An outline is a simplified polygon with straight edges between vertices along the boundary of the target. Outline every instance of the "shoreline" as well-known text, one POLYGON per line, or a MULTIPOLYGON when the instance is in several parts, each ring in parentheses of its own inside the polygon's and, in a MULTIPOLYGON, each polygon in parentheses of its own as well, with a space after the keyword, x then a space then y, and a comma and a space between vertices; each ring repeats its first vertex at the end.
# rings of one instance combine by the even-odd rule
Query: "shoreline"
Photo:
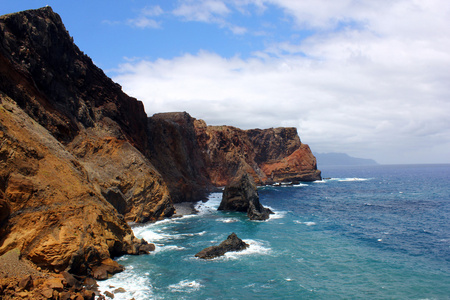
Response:
POLYGON ((198 214, 199 211, 195 208, 195 204, 198 202, 182 202, 180 203, 174 203, 173 205, 175 209, 175 214, 170 218, 177 218, 182 217, 188 215, 193 215, 198 214))

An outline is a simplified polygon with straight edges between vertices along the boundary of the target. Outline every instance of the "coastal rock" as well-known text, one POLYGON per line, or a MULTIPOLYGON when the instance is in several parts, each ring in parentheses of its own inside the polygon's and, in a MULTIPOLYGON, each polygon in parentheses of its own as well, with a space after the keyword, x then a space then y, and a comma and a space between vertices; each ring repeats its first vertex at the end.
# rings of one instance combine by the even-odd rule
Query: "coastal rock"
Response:
POLYGON ((141 240, 135 238, 131 229, 118 210, 124 210, 125 218, 134 221, 151 221, 170 216, 174 211, 167 188, 159 174, 145 156, 147 138, 146 117, 142 103, 124 94, 119 86, 106 77, 74 44, 57 14, 50 7, 0 17, 0 198, 6 210, 2 210, 0 233, 0 255, 15 248, 19 249, 22 258, 31 261, 34 265, 50 272, 59 272, 66 270, 74 274, 90 276, 111 257, 148 251, 150 247, 140 252, 141 240), (123 209, 123 202, 109 203, 101 192, 116 186, 124 196, 127 205, 123 209))
POLYGON ((173 202, 175 203, 204 200, 213 187, 209 179, 209 175, 207 171, 205 159, 198 144, 195 128, 195 119, 185 112, 177 113, 162 113, 156 114, 148 119, 149 141, 149 148, 152 154, 150 158, 152 163, 161 173, 168 185, 173 202))
POLYGON ((216 186, 226 186, 236 179, 236 175, 245 172, 251 175, 257 185, 271 184, 275 182, 310 181, 321 180, 321 174, 317 167, 315 158, 307 145, 302 143, 295 128, 279 128, 244 130, 230 126, 207 126, 203 120, 195 120, 198 144, 204 156, 210 181, 216 186))
MULTIPOLYGON (((141 254, 154 250, 154 245, 136 238, 127 222, 153 222, 174 215, 173 202, 202 200, 216 186, 223 186, 232 182, 240 171, 248 173, 259 184, 295 179, 310 180, 320 179, 320 171, 316 170, 315 160, 306 144, 301 144, 295 129, 276 129, 247 131, 227 126, 209 126, 185 113, 158 114, 148 119, 141 102, 123 93, 121 87, 106 76, 73 42, 59 16, 49 7, 0 16, 0 256, 17 248, 21 258, 50 274, 65 272, 79 276, 105 278, 122 268, 111 262, 111 258, 125 254, 141 254)), ((36 299, 60 291, 46 287, 36 299)), ((257 215, 259 205, 253 204, 257 215)), ((81 291, 71 295, 82 296, 81 291)))
POLYGON ((249 247, 249 245, 241 240, 235 233, 232 233, 227 239, 217 246, 212 246, 204 249, 196 254, 195 257, 206 259, 211 259, 222 256, 227 252, 234 251, 241 251, 249 247))
POLYGON ((226 186, 223 192, 222 200, 219 206, 218 210, 246 212, 250 220, 267 220, 272 212, 270 209, 263 207, 260 202, 256 185, 250 175, 244 172, 239 179, 226 186))

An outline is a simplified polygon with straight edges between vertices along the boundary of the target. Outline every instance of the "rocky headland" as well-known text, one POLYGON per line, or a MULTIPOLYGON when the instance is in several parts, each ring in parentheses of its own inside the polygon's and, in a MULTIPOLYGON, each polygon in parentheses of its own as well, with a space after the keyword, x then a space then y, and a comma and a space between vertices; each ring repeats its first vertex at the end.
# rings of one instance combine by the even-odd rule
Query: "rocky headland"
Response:
POLYGON ((60 17, 49 7, 0 16, 0 258, 9 253, 18 253, 19 261, 37 272, 27 272, 33 277, 27 281, 11 270, 0 274, 0 294, 5 299, 13 299, 21 292, 23 297, 42 299, 81 295, 87 300, 92 294, 89 289, 82 290, 78 284, 86 286, 85 280, 91 278, 103 279, 123 269, 113 258, 121 255, 149 253, 155 246, 134 236, 129 223, 153 222, 176 215, 174 203, 203 200, 214 188, 230 184, 241 171, 248 173, 258 185, 286 181, 310 181, 320 179, 315 158, 306 144, 301 143, 295 128, 284 128, 244 130, 228 126, 209 126, 185 113, 158 114, 148 118, 141 102, 125 94, 120 86, 107 77, 73 42, 60 17), (66 278, 63 274, 68 274, 77 280, 77 284, 66 278), (61 283, 52 285, 48 282, 52 277, 61 283), (18 283, 24 279, 24 288, 18 289, 18 283))

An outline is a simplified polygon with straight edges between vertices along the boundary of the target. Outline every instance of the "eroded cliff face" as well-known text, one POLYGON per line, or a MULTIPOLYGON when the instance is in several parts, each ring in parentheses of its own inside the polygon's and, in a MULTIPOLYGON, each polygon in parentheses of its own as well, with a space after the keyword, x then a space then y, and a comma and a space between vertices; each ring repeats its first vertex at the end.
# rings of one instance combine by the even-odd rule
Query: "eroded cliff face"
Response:
POLYGON ((168 188, 161 176, 147 158, 147 118, 142 103, 128 96, 84 55, 73 43, 60 18, 50 7, 0 16, 0 205, 3 209, 0 217, 0 255, 17 247, 23 257, 50 271, 68 270, 78 274, 92 275, 112 257, 128 253, 137 255, 144 247, 143 242, 135 238, 126 221, 142 222, 158 220, 172 215, 174 211, 168 188))
POLYGON ((136 254, 152 249, 143 241, 135 238, 127 222, 148 222, 170 217, 174 212, 173 202, 203 200, 215 186, 226 186, 241 172, 249 173, 259 185, 280 181, 315 180, 320 178, 315 159, 307 145, 301 143, 295 128, 286 128, 243 130, 229 126, 209 126, 185 113, 166 113, 147 118, 142 103, 128 96, 98 68, 76 47, 58 15, 47 7, 0 17, 0 255, 18 248, 22 257, 47 270, 57 272, 64 270, 99 278, 106 276, 103 271, 121 270, 110 258, 127 253, 136 254))
POLYGON ((213 187, 210 181, 207 167, 207 163, 201 149, 198 144, 195 126, 195 119, 185 112, 178 113, 166 113, 156 114, 148 119, 150 159, 157 169, 160 170, 169 187, 170 193, 174 202, 195 201, 206 199, 208 193, 213 187))
POLYGON ((279 128, 244 130, 229 126, 207 126, 202 120, 196 120, 196 129, 199 145, 208 162, 208 174, 213 184, 217 186, 226 186, 233 180, 236 174, 243 172, 251 174, 257 184, 270 184, 276 182, 311 181, 320 180, 321 176, 315 159, 307 144, 302 144, 295 128, 279 128))
POLYGON ((49 6, 38 10, 32 10, 4 16, 0 20, 0 81, 0 89, 14 100, 27 114, 44 127, 73 154, 89 175, 105 191, 111 188, 118 188, 124 197, 126 206, 123 212, 127 220, 141 222, 157 220, 171 215, 174 211, 168 190, 161 176, 145 156, 147 152, 147 118, 142 103, 124 94, 119 86, 113 82, 85 55, 74 45, 60 18, 49 6))
POLYGON ((110 203, 103 198, 98 185, 92 184, 89 179, 89 174, 73 155, 44 128, 31 118, 10 98, 0 92, 0 188, 4 205, 8 208, 7 217, 3 219, 0 229, 0 254, 4 253, 15 248, 19 249, 22 256, 44 269, 57 272, 67 270, 77 274, 92 275, 95 270, 111 257, 128 253, 137 254, 142 241, 135 238, 130 228, 110 203))

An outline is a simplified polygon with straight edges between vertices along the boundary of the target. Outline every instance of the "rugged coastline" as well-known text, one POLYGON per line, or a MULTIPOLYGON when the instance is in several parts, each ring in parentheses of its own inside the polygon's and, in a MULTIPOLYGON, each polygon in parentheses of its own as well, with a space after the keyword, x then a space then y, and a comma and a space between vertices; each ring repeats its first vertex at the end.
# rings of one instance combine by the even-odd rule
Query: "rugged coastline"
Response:
POLYGON ((202 200, 217 187, 229 184, 240 171, 246 172, 260 185, 276 182, 311 181, 321 179, 315 158, 307 145, 302 143, 295 128, 280 128, 244 130, 229 126, 209 126, 185 113, 166 113, 147 117, 141 102, 123 93, 120 86, 107 77, 73 42, 60 17, 49 7, 0 16, 0 257, 9 253, 18 253, 19 260, 37 270, 21 289, 16 284, 24 279, 4 273, 0 281, 0 294, 6 299, 14 298, 18 293, 33 299, 44 299, 66 295, 80 295, 86 299, 93 296, 86 282, 89 278, 103 279, 121 270, 121 266, 111 259, 125 254, 143 254, 152 250, 152 245, 134 236, 129 223, 154 222, 177 214, 176 203, 202 200), (52 277, 60 283, 49 287, 47 283, 52 277), (75 276, 77 283, 72 282, 61 274, 75 276))

